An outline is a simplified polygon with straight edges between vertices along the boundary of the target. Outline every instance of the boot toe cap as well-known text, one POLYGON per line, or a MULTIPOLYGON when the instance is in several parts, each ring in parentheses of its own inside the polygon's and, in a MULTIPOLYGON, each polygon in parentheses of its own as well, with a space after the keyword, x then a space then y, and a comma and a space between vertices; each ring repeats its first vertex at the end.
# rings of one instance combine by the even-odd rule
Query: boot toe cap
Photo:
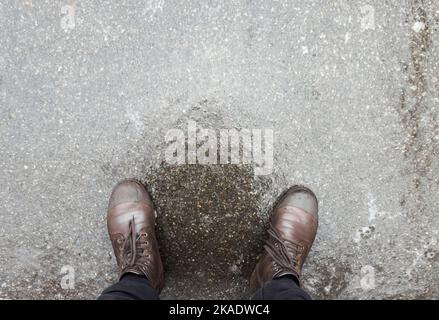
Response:
POLYGON ((108 208, 109 210, 120 204, 127 203, 140 203, 153 204, 149 194, 143 185, 139 181, 132 179, 127 179, 118 183, 114 188, 110 197, 108 208))
POLYGON ((285 207, 290 206, 296 207, 311 214, 316 218, 318 218, 318 202, 316 197, 314 193, 310 189, 303 186, 293 186, 286 192, 277 206, 277 208, 281 208, 285 207))

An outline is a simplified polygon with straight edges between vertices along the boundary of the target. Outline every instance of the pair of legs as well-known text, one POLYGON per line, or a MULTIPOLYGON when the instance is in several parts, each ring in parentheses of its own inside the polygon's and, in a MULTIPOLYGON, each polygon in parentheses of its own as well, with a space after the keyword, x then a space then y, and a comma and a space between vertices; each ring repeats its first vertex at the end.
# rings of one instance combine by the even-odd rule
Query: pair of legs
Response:
MULTIPOLYGON (((159 300, 159 294, 150 284, 149 280, 144 276, 133 274, 126 274, 120 281, 104 290, 100 297, 97 299, 102 300, 159 300)), ((311 299, 307 293, 301 289, 294 278, 286 276, 281 278, 277 278, 268 282, 256 291, 252 298, 254 300, 309 300, 311 299)))
MULTIPOLYGON (((151 197, 142 184, 135 180, 124 180, 115 187, 110 198, 107 216, 107 225, 116 258, 119 271, 119 282, 104 290, 98 300, 154 300, 159 299, 159 295, 164 285, 163 267, 155 232, 155 213, 151 197)), ((255 292, 253 296, 254 300, 305 300, 310 299, 309 295, 301 289, 300 278, 302 267, 314 241, 316 235, 318 223, 318 207, 317 200, 313 192, 307 188, 295 185, 279 197, 272 216, 264 251, 251 276, 250 285, 255 292)))

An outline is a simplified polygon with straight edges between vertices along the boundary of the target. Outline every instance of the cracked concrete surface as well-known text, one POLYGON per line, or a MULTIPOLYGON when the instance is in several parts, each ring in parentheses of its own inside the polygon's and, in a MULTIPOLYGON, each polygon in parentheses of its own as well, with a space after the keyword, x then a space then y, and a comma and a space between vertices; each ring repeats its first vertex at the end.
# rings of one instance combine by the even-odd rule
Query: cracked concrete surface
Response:
POLYGON ((292 184, 305 184, 314 190, 320 200, 320 223, 318 237, 304 268, 304 288, 316 299, 439 299, 439 161, 439 93, 439 3, 433 0, 347 1, 193 1, 176 4, 167 0, 75 1, 0 1, 0 244, 0 299, 94 299, 101 290, 116 280, 115 261, 106 231, 105 211, 111 189, 121 178, 136 177, 146 182, 158 207, 160 240, 165 257, 167 283, 162 298, 248 298, 247 277, 259 252, 272 203, 280 192, 292 184), (169 166, 163 163, 166 131, 184 127, 190 119, 208 129, 237 128, 273 129, 274 133, 274 169, 269 176, 253 176, 251 165, 202 166, 169 166), (62 289, 63 275, 74 270, 75 288, 62 289))

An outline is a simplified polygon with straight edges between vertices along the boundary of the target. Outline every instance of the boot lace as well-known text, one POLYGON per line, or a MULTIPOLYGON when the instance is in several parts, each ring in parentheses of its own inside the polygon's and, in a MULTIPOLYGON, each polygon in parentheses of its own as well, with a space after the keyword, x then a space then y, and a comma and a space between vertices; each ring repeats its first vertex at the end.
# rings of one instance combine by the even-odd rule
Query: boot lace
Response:
POLYGON ((271 224, 268 230, 269 238, 264 246, 264 248, 273 260, 273 268, 276 274, 282 271, 297 274, 296 268, 298 264, 298 256, 303 250, 304 247, 289 240, 284 239, 280 232, 271 224))
POLYGON ((147 249, 149 244, 148 239, 148 233, 142 230, 137 236, 135 225, 135 220, 133 216, 129 223, 129 234, 125 238, 122 245, 123 251, 122 255, 123 263, 123 269, 124 269, 136 266, 137 264, 141 264, 148 263, 150 256, 147 249))

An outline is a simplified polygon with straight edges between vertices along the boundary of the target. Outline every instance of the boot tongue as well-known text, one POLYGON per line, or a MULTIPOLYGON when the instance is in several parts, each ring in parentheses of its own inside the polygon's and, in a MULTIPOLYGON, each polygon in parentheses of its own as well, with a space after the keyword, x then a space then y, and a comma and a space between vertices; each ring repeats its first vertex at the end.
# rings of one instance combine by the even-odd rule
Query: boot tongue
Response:
POLYGON ((129 223, 129 232, 126 238, 125 239, 125 243, 123 247, 125 251, 124 256, 124 260, 125 258, 127 263, 126 263, 129 267, 133 267, 135 265, 137 253, 137 247, 136 242, 137 238, 136 235, 135 220, 134 216, 133 216, 129 223), (128 261, 128 253, 132 254, 128 261))

